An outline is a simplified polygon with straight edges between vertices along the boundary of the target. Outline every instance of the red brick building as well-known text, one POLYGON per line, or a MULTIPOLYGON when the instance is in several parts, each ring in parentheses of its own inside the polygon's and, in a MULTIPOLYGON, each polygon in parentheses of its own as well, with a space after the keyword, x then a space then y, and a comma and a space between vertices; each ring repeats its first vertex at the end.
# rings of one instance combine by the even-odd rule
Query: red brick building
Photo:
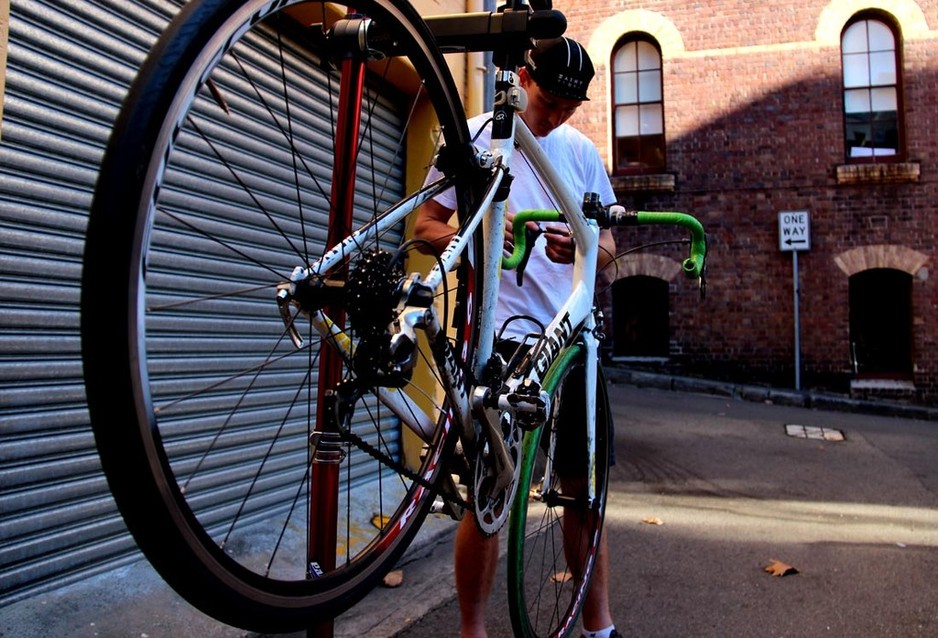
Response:
MULTIPOLYGON (((938 283, 932 275, 938 214, 938 0, 723 0, 716 2, 554 0, 569 19, 568 34, 586 44, 598 69, 590 100, 573 122, 595 140, 609 167, 621 203, 643 210, 687 210, 702 220, 710 233, 711 254, 706 300, 677 275, 681 247, 657 246, 621 257, 616 274, 612 355, 690 373, 793 387, 799 371, 800 387, 893 395, 934 403, 938 398, 938 283), (809 250, 797 251, 800 291, 796 322, 792 250, 808 244, 780 244, 780 212, 806 212, 794 220, 808 220, 809 250), (800 365, 796 366, 796 323, 800 342, 800 365)), ((618 235, 619 249, 665 238, 658 230, 629 230, 618 235)))

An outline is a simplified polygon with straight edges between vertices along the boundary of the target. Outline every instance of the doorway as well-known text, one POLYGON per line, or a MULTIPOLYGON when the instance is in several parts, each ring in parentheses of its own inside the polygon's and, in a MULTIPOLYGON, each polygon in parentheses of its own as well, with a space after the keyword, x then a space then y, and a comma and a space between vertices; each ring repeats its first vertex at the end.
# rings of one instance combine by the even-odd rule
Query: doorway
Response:
POLYGON ((912 379, 912 276, 904 271, 886 268, 874 268, 854 274, 849 280, 849 311, 851 358, 857 379, 912 379))
POLYGON ((621 278, 613 284, 613 358, 667 358, 669 354, 670 328, 669 323, 669 283, 661 278, 642 275, 621 278))

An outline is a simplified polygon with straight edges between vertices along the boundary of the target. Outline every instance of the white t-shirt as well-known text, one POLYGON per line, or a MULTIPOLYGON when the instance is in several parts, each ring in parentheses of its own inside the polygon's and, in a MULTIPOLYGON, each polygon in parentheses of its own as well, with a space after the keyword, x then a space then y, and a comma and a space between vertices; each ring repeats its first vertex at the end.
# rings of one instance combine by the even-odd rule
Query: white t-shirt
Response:
MULTIPOLYGON (((522 286, 516 285, 516 271, 503 271, 496 313, 496 335, 511 316, 520 315, 533 317, 545 327, 570 295, 572 284, 572 264, 557 264, 548 258, 545 251, 546 240, 541 236, 536 243, 525 269, 522 286)), ((548 135, 537 139, 574 201, 581 202, 586 192, 597 192, 603 205, 610 205, 617 201, 599 152, 588 138, 571 126, 563 124, 548 135)), ((509 214, 534 209, 556 210, 558 205, 550 200, 519 148, 512 156, 511 174, 514 176, 507 205, 509 214)), ((468 123, 472 137, 485 125, 476 142, 480 147, 487 147, 490 140, 490 113, 471 118, 468 123)), ((502 336, 518 339, 531 332, 538 332, 537 326, 529 321, 516 320, 509 325, 502 336)), ((451 190, 436 197, 439 203, 451 209, 456 207, 454 192, 451 190)), ((440 175, 432 168, 428 181, 440 175)))

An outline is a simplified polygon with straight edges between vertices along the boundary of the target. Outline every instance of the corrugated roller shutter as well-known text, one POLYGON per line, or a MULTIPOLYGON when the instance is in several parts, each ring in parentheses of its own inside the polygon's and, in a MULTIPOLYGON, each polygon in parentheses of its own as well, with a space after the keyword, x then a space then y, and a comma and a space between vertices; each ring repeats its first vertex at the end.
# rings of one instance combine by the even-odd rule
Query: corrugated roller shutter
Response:
MULTIPOLYGON (((78 307, 83 235, 101 155, 122 98, 147 50, 181 3, 156 0, 12 0, 3 131, 0 147, 0 398, 0 604, 9 603, 38 590, 58 586, 138 557, 110 496, 97 457, 87 415, 81 370, 78 307)), ((239 430, 229 466, 219 468, 213 485, 204 485, 206 510, 224 511, 226 494, 223 489, 250 455, 262 447, 264 419, 239 430)), ((251 130, 226 130, 223 122, 213 124, 228 144, 244 148, 245 168, 266 179, 277 174, 282 158, 251 130)), ((225 194, 205 189, 216 170, 211 157, 193 152, 190 172, 174 177, 180 192, 199 193, 209 207, 225 194)), ((264 492, 272 508, 295 488, 296 464, 305 462, 305 450, 299 445, 278 457, 285 482, 264 492)), ((392 140, 401 121, 388 103, 380 106, 392 140)), ((296 370, 285 371, 282 388, 272 388, 269 398, 276 404, 277 393, 295 389, 296 370)), ((264 232, 246 222, 241 240, 263 246, 264 232)), ((196 262, 183 263, 170 254, 174 278, 199 269, 196 262)), ((273 181, 267 196, 273 207, 285 197, 284 186, 273 181)), ((389 201, 400 194, 400 183, 374 185, 389 201)), ((173 325, 172 332, 188 331, 204 340, 204 325, 173 325)), ((403 158, 375 147, 374 154, 385 162, 402 166, 403 158)), ((177 372, 170 356, 161 383, 171 385, 177 372)), ((263 66, 268 58, 260 49, 250 62, 263 66)), ((310 115, 309 131, 323 125, 310 115)), ((188 238, 165 236, 168 245, 188 238)), ((247 91, 230 98, 251 101, 247 91)), ((316 76, 310 76, 310 91, 317 90, 316 76)), ((242 307, 235 312, 253 313, 255 309, 242 307)))

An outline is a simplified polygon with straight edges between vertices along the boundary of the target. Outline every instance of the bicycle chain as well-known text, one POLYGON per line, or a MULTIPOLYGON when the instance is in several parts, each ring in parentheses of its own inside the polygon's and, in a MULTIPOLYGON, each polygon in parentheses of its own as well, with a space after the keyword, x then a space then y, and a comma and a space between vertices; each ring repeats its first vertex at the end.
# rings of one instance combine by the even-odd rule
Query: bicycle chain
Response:
POLYGON ((431 495, 438 496, 447 501, 464 509, 471 508, 471 504, 457 495, 446 494, 436 486, 380 450, 369 444, 349 429, 340 428, 340 435, 373 458, 415 482, 430 491, 431 495))

